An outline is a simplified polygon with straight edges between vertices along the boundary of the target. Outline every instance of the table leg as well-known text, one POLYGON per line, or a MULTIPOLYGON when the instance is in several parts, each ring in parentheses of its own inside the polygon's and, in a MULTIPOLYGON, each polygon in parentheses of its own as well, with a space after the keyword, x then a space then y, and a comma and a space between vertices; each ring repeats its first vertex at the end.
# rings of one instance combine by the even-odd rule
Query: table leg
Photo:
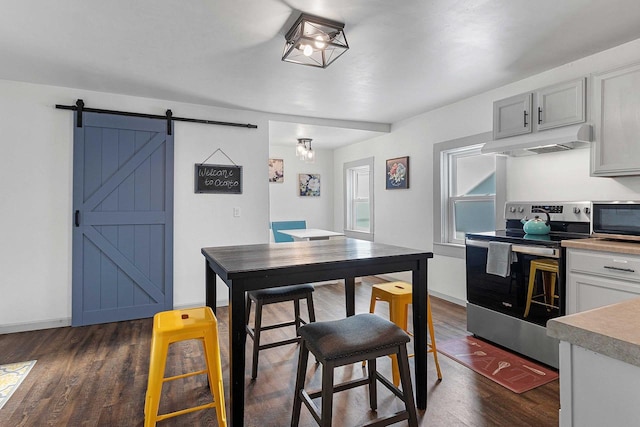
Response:
POLYGON ((205 258, 205 275, 206 281, 205 292, 206 290, 205 301, 206 305, 211 308, 215 315, 216 314, 217 296, 217 284, 216 275, 209 265, 208 261, 205 258))
POLYGON ((244 426, 245 378, 245 372, 246 316, 246 309, 245 294, 242 284, 236 281, 228 283, 230 296, 229 307, 229 359, 230 381, 230 399, 229 426, 244 426))
POLYGON ((353 316, 355 313, 355 277, 349 278, 344 278, 345 286, 345 296, 346 312, 346 316, 353 316))
POLYGON ((428 294, 427 279, 427 260, 418 260, 418 266, 413 271, 412 281, 413 285, 413 290, 412 294, 415 360, 415 374, 416 402, 417 408, 421 410, 425 410, 427 406, 427 298, 428 294))

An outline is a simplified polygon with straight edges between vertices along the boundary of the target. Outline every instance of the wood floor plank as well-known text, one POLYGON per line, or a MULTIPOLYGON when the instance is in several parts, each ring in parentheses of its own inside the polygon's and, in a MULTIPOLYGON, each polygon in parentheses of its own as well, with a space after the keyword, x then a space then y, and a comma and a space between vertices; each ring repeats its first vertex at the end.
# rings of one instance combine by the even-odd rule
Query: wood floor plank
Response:
MULTIPOLYGON (((131 321, 74 328, 69 327, 0 335, 0 364, 38 359, 32 371, 0 412, 0 427, 29 426, 142 426, 152 323, 151 318, 131 321)), ((438 383, 432 357, 428 364, 428 409, 418 414, 420 426, 558 426, 559 384, 555 381, 519 395, 477 374, 440 353, 439 358, 444 379, 438 383)), ((297 359, 297 346, 290 345, 261 351, 258 379, 250 382, 250 364, 247 365, 246 425, 264 427, 289 425, 297 359)), ((178 410, 190 405, 206 403, 211 398, 205 377, 200 375, 164 385, 161 411, 178 410)), ((339 393, 334 399, 334 426, 362 425, 377 415, 369 411, 366 387, 339 393)), ((463 307, 432 297, 433 318, 438 342, 466 335, 466 313, 463 307)), ((340 283, 316 286, 314 301, 318 321, 344 317, 344 288, 340 283)), ((198 340, 172 344, 169 354, 166 375, 202 368, 202 346, 198 340)), ((216 426, 216 410, 208 409, 161 422, 159 426, 216 426)), ((227 399, 229 382, 227 308, 220 307, 218 313, 224 383, 227 399)), ((356 285, 356 312, 368 312, 371 283, 382 282, 380 278, 368 277, 356 285)), ((265 306, 263 322, 274 323, 285 320, 293 310, 289 304, 265 306)), ((378 416, 402 409, 400 403, 380 386, 378 416)), ((337 381, 364 375, 360 365, 352 365, 336 371, 337 381)), ((311 363, 307 376, 309 387, 320 387, 320 368, 311 363)), ((294 332, 292 327, 268 332, 266 339, 279 340, 294 332)), ((391 376, 391 363, 383 358, 377 363, 383 374, 391 376)), ((300 426, 315 426, 307 411, 303 408, 300 426)), ((388 318, 386 304, 378 303, 375 313, 388 318)), ((249 362, 252 341, 248 338, 247 357, 249 362)), ((304 303, 301 312, 306 316, 304 303)))

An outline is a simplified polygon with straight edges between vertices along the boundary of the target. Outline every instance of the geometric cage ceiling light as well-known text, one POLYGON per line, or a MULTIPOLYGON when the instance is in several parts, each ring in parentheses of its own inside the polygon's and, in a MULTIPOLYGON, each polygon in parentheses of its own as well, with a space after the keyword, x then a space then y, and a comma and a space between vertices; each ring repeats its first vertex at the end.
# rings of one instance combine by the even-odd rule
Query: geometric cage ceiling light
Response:
POLYGON ((283 61, 322 68, 326 68, 349 49, 344 30, 344 24, 338 22, 302 13, 285 36, 286 41, 282 57, 283 61))

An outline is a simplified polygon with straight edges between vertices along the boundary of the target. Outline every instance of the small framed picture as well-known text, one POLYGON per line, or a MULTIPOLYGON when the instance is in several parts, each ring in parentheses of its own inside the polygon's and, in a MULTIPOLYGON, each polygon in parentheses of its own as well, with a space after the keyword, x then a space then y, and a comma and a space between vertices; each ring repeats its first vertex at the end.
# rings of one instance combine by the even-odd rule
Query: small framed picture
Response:
POLYGON ((269 159, 269 182, 278 183, 284 183, 284 163, 283 159, 269 159))
POLYGON ((386 160, 386 189, 409 189, 409 156, 386 160))
POLYGON ((303 196, 320 197, 320 174, 298 174, 299 182, 299 195, 303 196))

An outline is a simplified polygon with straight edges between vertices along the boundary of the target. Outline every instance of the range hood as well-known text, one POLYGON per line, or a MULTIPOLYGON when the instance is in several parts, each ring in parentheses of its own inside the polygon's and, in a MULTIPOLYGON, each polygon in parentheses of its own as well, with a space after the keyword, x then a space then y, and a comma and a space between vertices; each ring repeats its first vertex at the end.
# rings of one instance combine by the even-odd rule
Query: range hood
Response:
POLYGON ((564 151, 576 148, 584 148, 589 147, 592 137, 592 127, 588 124, 578 124, 580 125, 565 126, 517 136, 494 140, 486 143, 480 151, 484 154, 500 154, 514 157, 546 153, 551 152, 564 151))

